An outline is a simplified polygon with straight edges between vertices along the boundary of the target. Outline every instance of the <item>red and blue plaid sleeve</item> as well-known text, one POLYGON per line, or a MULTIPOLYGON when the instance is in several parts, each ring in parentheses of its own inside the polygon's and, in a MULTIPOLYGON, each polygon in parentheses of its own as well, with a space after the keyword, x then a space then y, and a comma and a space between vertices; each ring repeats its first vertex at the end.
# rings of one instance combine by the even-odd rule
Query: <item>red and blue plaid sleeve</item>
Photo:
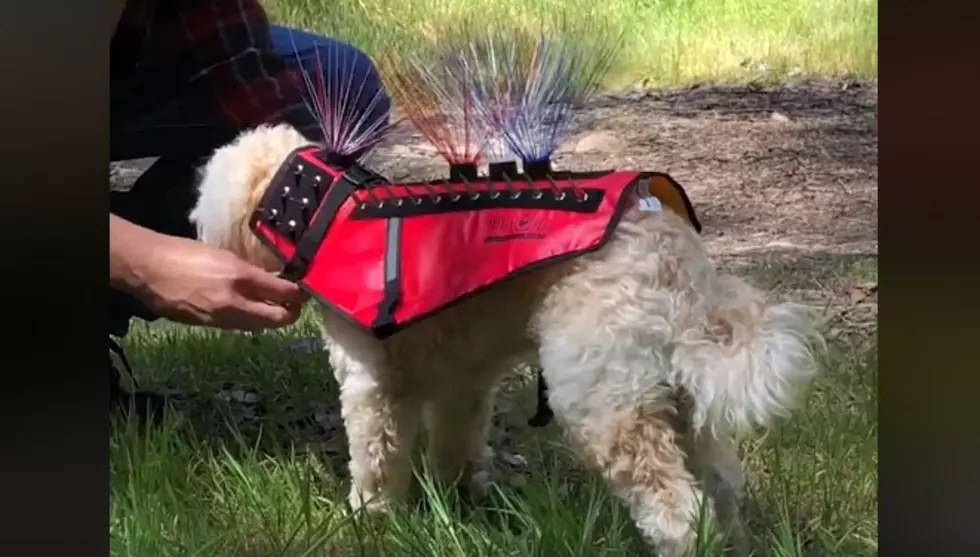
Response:
POLYGON ((319 127, 304 101, 302 74, 274 51, 270 35, 269 22, 266 12, 257 0, 157 0, 153 9, 143 12, 144 24, 153 34, 152 43, 170 57, 173 64, 183 68, 181 72, 188 81, 188 91, 211 96, 216 108, 235 128, 246 129, 265 123, 288 122, 310 138, 319 137, 319 127))

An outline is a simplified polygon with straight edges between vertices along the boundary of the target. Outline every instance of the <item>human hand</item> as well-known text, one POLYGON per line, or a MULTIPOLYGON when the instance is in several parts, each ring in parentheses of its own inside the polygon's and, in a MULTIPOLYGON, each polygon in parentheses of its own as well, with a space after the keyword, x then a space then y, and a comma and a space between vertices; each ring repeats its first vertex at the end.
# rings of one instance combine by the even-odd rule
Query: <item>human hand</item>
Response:
POLYGON ((152 264, 143 273, 145 285, 145 301, 158 315, 183 323, 211 326, 224 329, 251 330, 280 327, 292 324, 298 319, 305 296, 297 285, 250 264, 228 251, 198 242, 181 238, 168 238, 153 250, 152 264))
POLYGON ((110 214, 110 284, 135 294, 158 315, 184 324, 205 325, 224 329, 253 330, 286 326, 298 320, 305 296, 297 285, 250 264, 228 251, 196 241, 158 234, 110 214))

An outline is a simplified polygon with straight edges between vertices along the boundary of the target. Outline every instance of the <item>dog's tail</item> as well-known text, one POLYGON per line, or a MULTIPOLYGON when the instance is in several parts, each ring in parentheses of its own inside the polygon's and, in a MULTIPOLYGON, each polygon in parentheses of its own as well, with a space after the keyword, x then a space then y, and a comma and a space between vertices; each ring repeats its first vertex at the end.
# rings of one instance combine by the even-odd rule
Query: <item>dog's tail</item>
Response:
POLYGON ((816 330, 813 312, 805 306, 790 303, 768 304, 761 293, 737 277, 725 276, 719 278, 713 302, 700 323, 681 334, 676 343, 672 358, 671 383, 689 392, 694 402, 692 424, 697 431, 706 428, 715 434, 747 434, 757 427, 769 425, 773 418, 786 416, 795 406, 817 369, 814 349, 823 342, 816 330))

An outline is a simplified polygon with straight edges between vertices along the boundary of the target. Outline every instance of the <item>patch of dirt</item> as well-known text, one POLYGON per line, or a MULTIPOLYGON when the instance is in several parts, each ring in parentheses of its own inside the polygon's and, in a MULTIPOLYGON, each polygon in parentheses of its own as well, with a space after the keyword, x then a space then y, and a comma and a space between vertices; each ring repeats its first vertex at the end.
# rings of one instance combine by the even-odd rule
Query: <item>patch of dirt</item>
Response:
MULTIPOLYGON (((706 87, 604 96, 578 112, 575 132, 555 159, 556 166, 571 169, 635 168, 669 173, 686 188, 704 227, 704 237, 712 254, 724 263, 772 253, 800 254, 820 252, 839 254, 877 254, 877 81, 806 81, 779 87, 706 87)), ((445 165, 414 129, 402 123, 372 158, 371 165, 394 180, 444 175, 445 165)))
MULTIPOLYGON (((555 157, 556 167, 578 170, 630 168, 667 172, 685 187, 702 223, 704 242, 720 267, 737 270, 777 261, 789 270, 856 257, 877 258, 878 179, 877 80, 869 80, 808 80, 781 86, 701 87, 654 91, 635 90, 604 96, 577 112, 575 131, 555 157)), ((446 175, 445 164, 417 131, 406 123, 400 124, 368 163, 394 181, 446 175)), ((846 306, 849 302, 845 290, 793 289, 788 294, 824 306, 846 306)), ((877 303, 871 313, 876 321, 877 303)))

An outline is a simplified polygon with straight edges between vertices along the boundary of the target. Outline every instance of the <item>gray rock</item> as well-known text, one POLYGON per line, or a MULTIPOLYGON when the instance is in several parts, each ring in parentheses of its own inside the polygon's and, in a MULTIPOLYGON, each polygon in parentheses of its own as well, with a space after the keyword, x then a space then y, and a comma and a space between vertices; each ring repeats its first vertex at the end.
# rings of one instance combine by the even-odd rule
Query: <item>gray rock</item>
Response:
POLYGON ((606 130, 587 134, 580 138, 575 145, 573 151, 578 154, 599 152, 600 153, 614 153, 621 152, 625 147, 625 143, 616 135, 606 130))

